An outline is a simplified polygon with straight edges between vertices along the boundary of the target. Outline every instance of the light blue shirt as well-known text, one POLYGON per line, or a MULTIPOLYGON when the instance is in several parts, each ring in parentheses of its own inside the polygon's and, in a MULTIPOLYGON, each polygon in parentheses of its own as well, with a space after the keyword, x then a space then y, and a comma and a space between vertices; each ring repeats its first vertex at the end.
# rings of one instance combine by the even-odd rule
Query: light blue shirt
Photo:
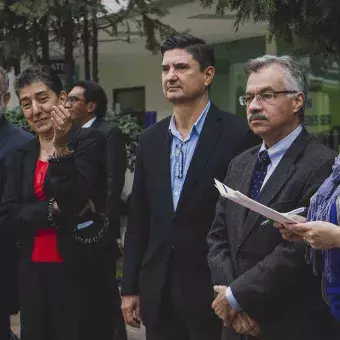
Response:
MULTIPOLYGON (((267 167, 267 173, 261 188, 262 189, 278 165, 284 155, 289 148, 302 131, 302 127, 300 124, 294 131, 274 145, 268 149, 267 148, 264 142, 263 142, 259 152, 266 150, 268 152, 271 162, 267 167)), ((234 310, 238 312, 242 310, 241 306, 237 302, 229 286, 226 291, 226 297, 229 303, 234 310)))
POLYGON ((208 112, 211 104, 210 100, 193 127, 187 137, 184 140, 176 127, 174 115, 171 118, 169 126, 169 132, 172 136, 170 155, 170 165, 171 181, 173 202, 174 210, 176 210, 186 176, 189 167, 200 135, 208 112))

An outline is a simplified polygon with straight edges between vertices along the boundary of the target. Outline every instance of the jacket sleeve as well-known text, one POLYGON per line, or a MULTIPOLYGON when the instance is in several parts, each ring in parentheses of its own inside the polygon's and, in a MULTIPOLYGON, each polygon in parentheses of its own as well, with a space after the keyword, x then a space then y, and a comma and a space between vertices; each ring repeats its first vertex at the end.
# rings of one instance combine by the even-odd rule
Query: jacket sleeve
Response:
POLYGON ((48 226, 48 202, 38 201, 22 204, 22 168, 21 164, 22 160, 22 154, 19 152, 15 152, 6 159, 6 166, 3 170, 5 173, 4 189, 2 197, 2 203, 0 209, 0 228, 1 232, 14 234, 18 237, 35 234, 38 228, 44 226, 48 226))
POLYGON ((137 151, 136 166, 134 180, 131 197, 131 202, 129 212, 127 230, 125 235, 124 252, 124 264, 123 269, 122 292, 123 295, 138 295, 139 291, 138 279, 141 265, 147 246, 149 237, 150 221, 150 211, 148 203, 148 199, 146 189, 145 173, 143 165, 143 144, 142 137, 141 135, 137 151))
MULTIPOLYGON (((281 301, 292 291, 296 290, 299 277, 303 277, 310 274, 311 270, 310 266, 305 262, 305 253, 306 249, 304 243, 294 243, 283 241, 267 256, 253 267, 240 276, 231 283, 230 287, 233 294, 240 306, 253 318, 258 319, 262 318, 274 308, 280 305, 281 301)), ((330 174, 334 159, 330 159, 321 164, 309 177, 303 190, 304 194, 298 206, 308 205, 311 197, 317 190, 320 186, 325 178, 330 174)))
POLYGON ((127 165, 126 154, 126 150, 123 136, 119 129, 112 128, 106 138, 107 166, 107 198, 106 205, 107 215, 109 219, 111 228, 115 238, 120 238, 120 205, 121 195, 125 181, 125 174, 127 165))
MULTIPOLYGON (((208 254, 208 262, 212 277, 212 281, 214 285, 229 285, 233 281, 234 277, 230 256, 230 248, 227 228, 226 223, 226 200, 224 197, 220 196, 217 203, 215 217, 207 237, 207 241, 209 249, 208 254)), ((229 173, 232 166, 232 161, 229 166, 228 172, 224 182, 227 182, 229 173)))
POLYGON ((79 213, 91 198, 91 193, 95 191, 96 182, 102 174, 100 165, 105 164, 105 154, 106 152, 105 137, 101 132, 83 128, 79 135, 71 157, 60 158, 58 161, 50 161, 50 181, 52 185, 54 196, 60 210, 64 213, 73 215, 79 213))

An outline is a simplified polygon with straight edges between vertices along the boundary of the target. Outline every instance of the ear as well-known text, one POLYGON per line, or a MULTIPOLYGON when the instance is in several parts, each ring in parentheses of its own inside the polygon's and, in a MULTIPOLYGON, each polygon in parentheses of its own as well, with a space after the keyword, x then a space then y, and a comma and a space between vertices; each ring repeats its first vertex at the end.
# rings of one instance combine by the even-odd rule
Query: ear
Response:
POLYGON ((211 83, 215 74, 215 68, 212 66, 207 67, 204 71, 205 81, 205 85, 208 87, 211 83))
POLYGON ((305 95, 301 92, 295 96, 295 97, 293 101, 293 112, 296 113, 303 107, 305 99, 304 96, 305 95))
POLYGON ((68 97, 67 93, 65 91, 61 91, 59 95, 58 101, 59 103, 59 105, 63 105, 64 106, 66 104, 68 97))
POLYGON ((96 111, 97 105, 95 102, 88 102, 87 106, 89 114, 90 113, 94 113, 95 109, 96 111))
POLYGON ((6 92, 3 96, 3 103, 5 107, 6 107, 9 101, 11 96, 9 92, 6 92))

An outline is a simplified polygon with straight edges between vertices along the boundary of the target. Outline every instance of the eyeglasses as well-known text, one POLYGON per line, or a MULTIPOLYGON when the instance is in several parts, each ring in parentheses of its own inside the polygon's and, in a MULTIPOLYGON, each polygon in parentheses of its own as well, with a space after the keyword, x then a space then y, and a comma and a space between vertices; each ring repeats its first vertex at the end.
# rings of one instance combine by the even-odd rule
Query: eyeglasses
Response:
POLYGON ((298 93, 298 91, 290 91, 284 90, 286 91, 270 91, 262 92, 255 94, 247 94, 239 97, 239 99, 240 105, 244 106, 248 106, 251 104, 255 97, 256 97, 257 102, 261 103, 262 102, 268 103, 273 102, 277 94, 291 94, 298 93))
POLYGON ((74 104, 80 101, 84 101, 86 100, 75 96, 69 96, 67 102, 71 103, 69 104, 74 104))
POLYGON ((183 143, 181 143, 176 145, 175 158, 175 173, 177 178, 182 179, 183 177, 184 158, 184 154, 182 149, 183 143))

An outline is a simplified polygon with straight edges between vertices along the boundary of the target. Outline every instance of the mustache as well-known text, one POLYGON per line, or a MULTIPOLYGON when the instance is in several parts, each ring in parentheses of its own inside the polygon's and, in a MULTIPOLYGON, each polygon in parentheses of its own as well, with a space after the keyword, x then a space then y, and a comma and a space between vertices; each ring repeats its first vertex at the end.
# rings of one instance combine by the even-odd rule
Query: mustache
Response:
POLYGON ((263 120, 268 121, 268 120, 267 116, 261 113, 254 113, 256 114, 252 114, 248 119, 249 124, 250 123, 255 120, 263 120))

